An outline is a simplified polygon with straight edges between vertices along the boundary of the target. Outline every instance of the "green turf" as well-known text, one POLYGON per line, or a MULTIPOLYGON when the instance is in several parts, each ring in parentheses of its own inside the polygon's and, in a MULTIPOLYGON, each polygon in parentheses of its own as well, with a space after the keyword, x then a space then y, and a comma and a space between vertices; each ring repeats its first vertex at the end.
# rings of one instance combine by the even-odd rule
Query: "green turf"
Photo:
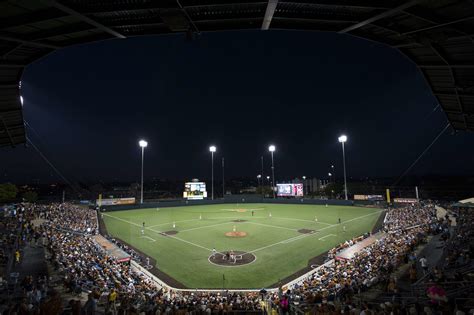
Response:
POLYGON ((370 231, 379 217, 380 209, 340 206, 271 204, 220 204, 212 205, 145 209, 103 213, 103 217, 109 234, 119 238, 156 259, 158 268, 190 288, 223 288, 223 274, 225 274, 225 288, 260 288, 269 286, 305 267, 310 259, 332 248, 343 241, 370 231), (236 250, 252 252, 258 257, 256 261, 247 265, 236 267, 215 266, 207 260, 214 246, 217 251, 236 250), (225 232, 232 231, 234 224, 237 230, 247 232, 248 236, 244 238, 231 238, 224 236, 225 232), (305 228, 319 231, 318 232, 289 242, 281 242, 303 234, 296 230, 305 228), (177 230, 176 238, 161 236, 159 231, 177 230), (145 238, 141 234, 141 223, 146 222, 145 238), (249 221, 240 223, 229 222, 235 219, 243 219, 249 221), (245 212, 237 212, 236 209, 245 209, 245 212), (255 209, 253 218, 250 209, 255 209), (172 228, 175 221, 177 228, 172 228), (343 221, 337 224, 339 218, 343 221), (345 233, 342 226, 346 226, 345 233))

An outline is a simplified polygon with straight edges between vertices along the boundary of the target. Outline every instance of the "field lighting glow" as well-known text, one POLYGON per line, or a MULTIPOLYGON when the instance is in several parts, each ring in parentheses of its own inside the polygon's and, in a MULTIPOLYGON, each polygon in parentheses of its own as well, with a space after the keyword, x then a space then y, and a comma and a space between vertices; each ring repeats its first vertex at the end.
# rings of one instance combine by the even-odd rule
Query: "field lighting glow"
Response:
POLYGON ((143 148, 146 148, 148 146, 148 142, 144 140, 140 140, 139 142, 139 146, 143 148))

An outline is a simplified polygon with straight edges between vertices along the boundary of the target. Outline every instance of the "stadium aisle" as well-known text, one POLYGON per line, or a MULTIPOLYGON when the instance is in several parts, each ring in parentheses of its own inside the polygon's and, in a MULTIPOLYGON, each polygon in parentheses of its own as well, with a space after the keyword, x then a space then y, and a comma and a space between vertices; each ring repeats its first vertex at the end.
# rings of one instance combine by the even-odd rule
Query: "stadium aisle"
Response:
POLYGON ((45 259, 45 251, 43 246, 35 245, 30 243, 23 248, 21 260, 19 264, 15 264, 12 269, 12 272, 19 272, 19 281, 28 275, 32 276, 36 278, 40 276, 48 275, 47 267, 45 259))

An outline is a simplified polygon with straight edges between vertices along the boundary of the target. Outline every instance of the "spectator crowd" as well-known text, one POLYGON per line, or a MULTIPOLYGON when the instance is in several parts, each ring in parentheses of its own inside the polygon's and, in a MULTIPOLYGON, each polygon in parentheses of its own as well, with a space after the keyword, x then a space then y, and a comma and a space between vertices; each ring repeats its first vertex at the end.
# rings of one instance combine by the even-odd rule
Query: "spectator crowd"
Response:
MULTIPOLYGON (((97 211, 66 203, 45 205, 25 204, 18 205, 15 220, 19 222, 21 232, 18 240, 3 239, 7 242, 14 242, 16 246, 41 237, 49 255, 49 262, 56 272, 62 276, 62 284, 68 293, 78 297, 64 304, 57 291, 50 288, 47 279, 23 279, 24 297, 21 302, 4 308, 2 314, 98 314, 99 309, 107 314, 226 314, 239 311, 243 313, 260 313, 272 306, 281 313, 289 313, 291 304, 300 307, 308 306, 311 314, 380 314, 367 304, 355 304, 353 298, 355 294, 365 291, 381 283, 387 283, 390 290, 397 290, 389 275, 400 265, 415 260, 414 250, 430 233, 446 229, 446 222, 437 218, 433 204, 408 205, 402 208, 388 209, 383 229, 385 236, 363 249, 350 259, 333 259, 299 282, 276 292, 253 292, 249 293, 172 291, 158 285, 143 273, 133 270, 129 263, 123 263, 108 255, 95 241, 93 237, 98 231, 97 211), (87 301, 80 303, 79 294, 88 293, 87 301), (31 222, 36 219, 42 219, 36 228, 31 222)), ((472 238, 472 216, 459 215, 460 228, 454 245, 446 257, 447 264, 464 264, 470 260, 469 250, 462 246, 465 238, 472 238)), ((337 257, 337 252, 368 237, 368 233, 339 245, 328 253, 330 257, 337 257)), ((116 240, 112 240, 137 259, 138 254, 116 240)), ((15 224, 8 220, 5 224, 15 224)))

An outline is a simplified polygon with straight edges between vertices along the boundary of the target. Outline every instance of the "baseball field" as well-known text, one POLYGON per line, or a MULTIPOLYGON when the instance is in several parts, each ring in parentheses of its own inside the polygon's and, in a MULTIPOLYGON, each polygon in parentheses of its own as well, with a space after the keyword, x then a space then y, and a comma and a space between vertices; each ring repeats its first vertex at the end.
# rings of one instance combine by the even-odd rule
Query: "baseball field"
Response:
POLYGON ((302 269, 308 266, 309 260, 323 253, 344 241, 372 230, 381 213, 381 209, 343 206, 273 204, 216 204, 212 205, 154 208, 134 210, 105 212, 102 215, 108 234, 125 242, 152 258, 157 269, 188 288, 262 288, 272 286, 302 269))

